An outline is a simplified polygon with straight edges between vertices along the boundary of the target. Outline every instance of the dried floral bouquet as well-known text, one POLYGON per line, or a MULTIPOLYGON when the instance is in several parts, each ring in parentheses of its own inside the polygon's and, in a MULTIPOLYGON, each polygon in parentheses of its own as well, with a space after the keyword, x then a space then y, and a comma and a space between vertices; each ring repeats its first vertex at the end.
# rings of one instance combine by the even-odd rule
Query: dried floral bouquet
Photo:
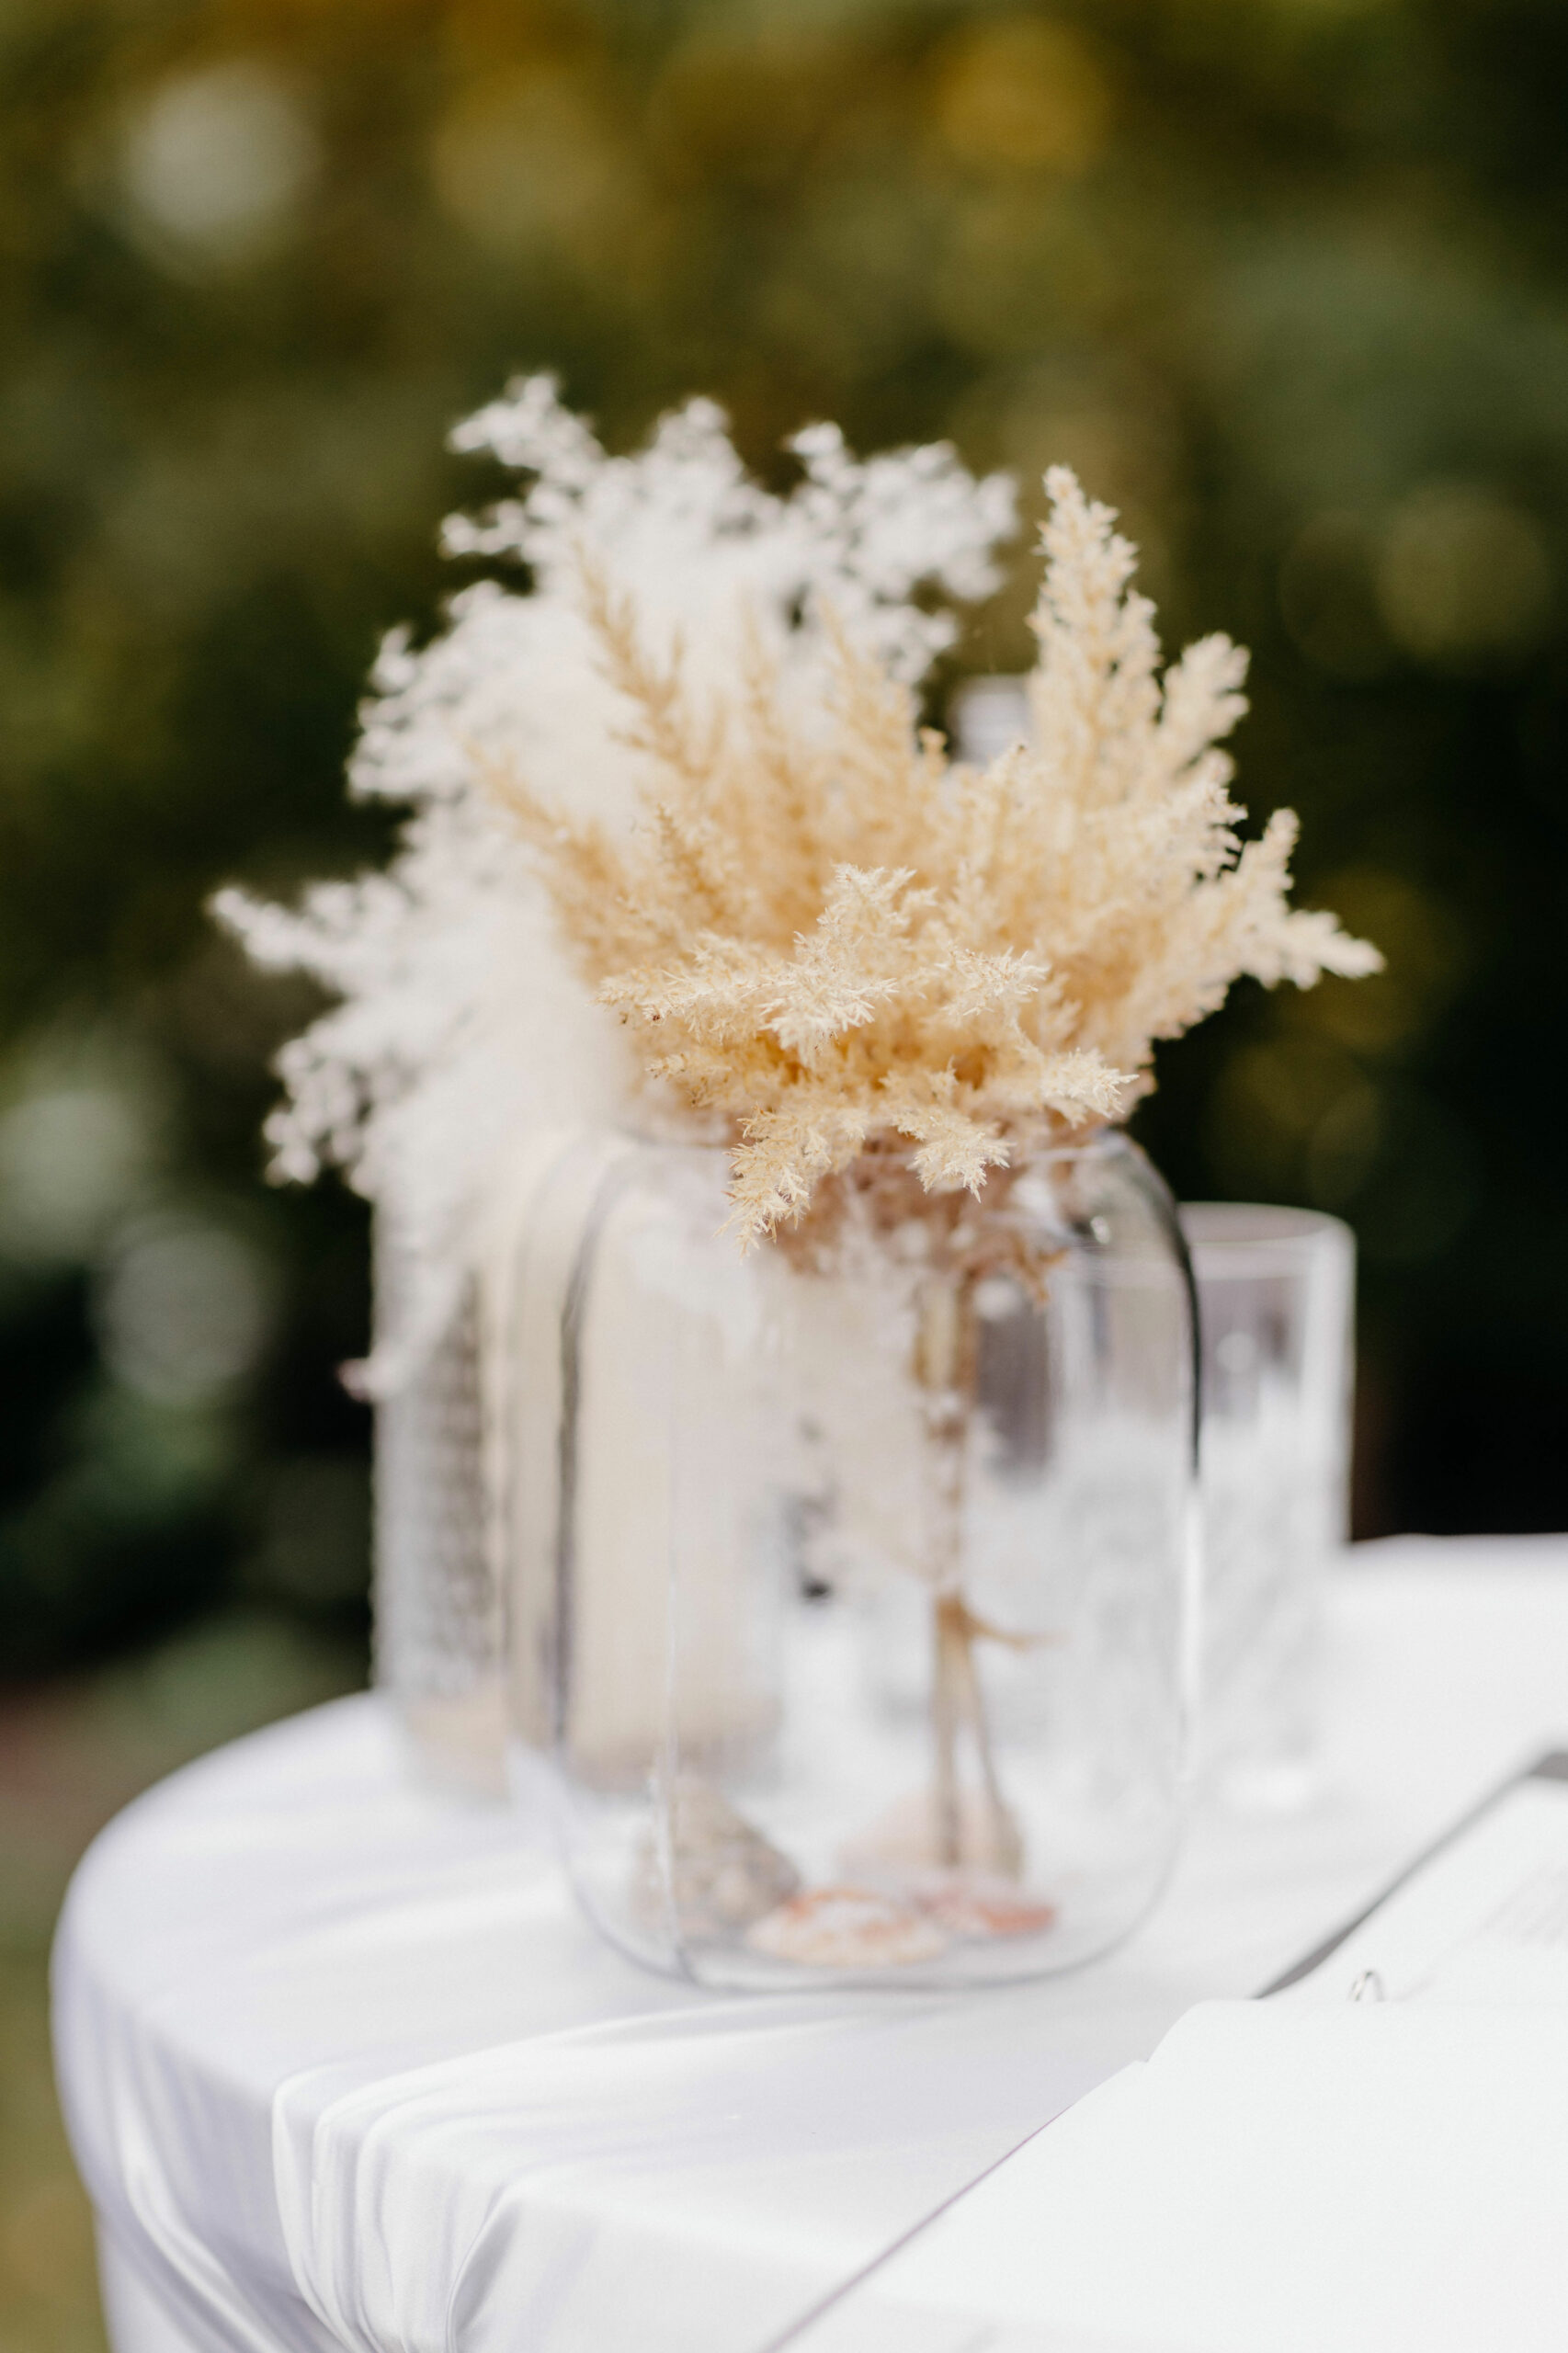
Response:
POLYGON ((731 1137, 733 1224, 740 1247, 767 1242, 830 1278, 851 1242, 924 1230, 915 1363, 935 1476, 926 1576, 933 1594, 937 1860, 965 1861, 956 1750, 967 1730, 983 1776, 987 1866, 1015 1876, 1022 1847, 997 1779, 974 1654, 976 1641, 1013 1639, 978 1616, 964 1593, 962 1485, 976 1409, 976 1287, 1002 1269, 1040 1296, 1048 1268, 1020 1256, 1017 1227, 999 1215, 1013 1171, 1046 1139, 1080 1139, 1151 1087, 1153 1048, 1215 1010, 1238 975, 1309 986, 1324 973, 1364 974, 1380 960, 1327 915, 1286 904, 1296 819, 1283 811, 1243 847, 1221 743, 1242 713, 1245 655, 1221 635, 1195 643, 1162 677, 1152 606, 1131 587, 1135 552, 1065 469, 1049 474, 1044 579, 1033 622, 1040 654, 1028 688, 1034 735, 982 769, 950 763, 942 736, 920 727, 915 692, 823 611, 830 659, 819 695, 802 704, 754 633, 729 688, 698 715, 686 691, 680 649, 660 664, 645 653, 635 602, 585 563, 580 593, 605 672, 625 706, 624 741, 642 760, 640 821, 629 835, 551 806, 514 769, 493 764, 488 777, 540 858, 583 978, 629 1024, 645 1076, 731 1137))
POLYGON ((734 1245, 782 1254, 801 1276, 828 1281, 873 1261, 907 1288, 929 1504, 924 1557, 906 1562, 932 1596, 934 1862, 1016 1876, 1022 1845, 997 1777, 975 1645, 1020 1639, 984 1620, 966 1588, 964 1484, 977 1418, 977 1293, 999 1271, 1043 1299, 1051 1264, 1006 1211, 1010 1190, 1042 1146, 1087 1139, 1152 1086, 1153 1048, 1214 1011, 1237 976, 1299 984, 1374 970, 1376 951, 1287 900, 1295 818, 1282 812, 1244 847, 1223 743, 1242 713, 1245 656, 1222 636, 1201 640, 1165 670, 1131 547, 1065 469, 1051 472, 1028 741, 983 768, 959 763, 919 721, 917 681, 954 625, 915 600, 922 581, 958 599, 989 589, 1013 510, 1006 484, 972 482, 943 449, 858 463, 827 426, 801 437, 801 488, 778 501, 744 481, 716 410, 693 403, 632 460, 609 460, 536 378, 459 434, 534 478, 524 499, 448 529, 454 548, 525 560, 533 578, 521 596, 483 582, 457 599, 451 630, 418 654, 400 636, 383 653, 354 780, 415 804, 403 850, 388 875, 319 888, 298 915, 226 893, 220 910, 262 961, 314 970, 344 1000, 285 1054, 290 1098, 272 1128, 286 1175, 336 1158, 413 1241, 426 1279, 405 1328, 381 1337, 369 1384, 394 1386, 448 1314, 478 1187, 507 1127, 588 1108, 613 1118, 635 1092, 665 1124, 729 1147, 734 1245), (983 1784, 978 1824, 960 1802, 959 1750, 968 1736, 983 1784))

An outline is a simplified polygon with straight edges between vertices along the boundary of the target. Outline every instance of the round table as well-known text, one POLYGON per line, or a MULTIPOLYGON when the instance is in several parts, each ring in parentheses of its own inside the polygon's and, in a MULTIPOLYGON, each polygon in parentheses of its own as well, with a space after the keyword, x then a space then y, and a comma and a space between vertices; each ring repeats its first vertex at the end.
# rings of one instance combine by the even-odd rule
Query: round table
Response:
POLYGON ((1400 1864, 1489 1783, 1568 1733, 1568 1539, 1400 1540, 1359 1549, 1331 1586, 1324 1776, 1317 1802, 1288 1819, 1197 1814, 1174 1886, 1153 1919, 1111 1961, 1062 1981, 967 1996, 814 1995, 721 1999, 643 1972, 605 1948, 578 1918, 536 1824, 424 1787, 387 1706, 373 1695, 338 1702, 220 1751, 142 1798, 101 1836, 76 1873, 55 1948, 56 2059, 73 2143, 97 2213, 107 2313, 119 2353, 763 2353, 822 2301, 1090 2086, 1147 2051, 1193 2001, 1255 1991, 1374 1893, 1400 1864))

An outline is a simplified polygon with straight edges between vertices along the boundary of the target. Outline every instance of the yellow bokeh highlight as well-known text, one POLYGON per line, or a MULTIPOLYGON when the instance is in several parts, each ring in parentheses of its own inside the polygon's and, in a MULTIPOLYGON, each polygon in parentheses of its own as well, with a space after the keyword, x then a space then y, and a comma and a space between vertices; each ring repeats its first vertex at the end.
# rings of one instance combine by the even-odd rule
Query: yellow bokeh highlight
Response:
POLYGON ((624 239, 634 231, 641 210, 630 152, 587 76, 564 64, 544 63, 475 80, 443 114, 431 142, 430 164, 436 193, 443 210, 482 246, 504 258, 554 248, 588 271, 605 267, 625 254, 624 239))
POLYGON ((1105 146, 1111 122, 1111 92, 1103 69, 1080 35, 1064 26, 1018 16, 983 25, 952 43, 942 54, 935 99, 935 126, 942 147, 962 163, 988 169, 1078 175, 1096 160, 1105 146))
POLYGON ((1467 975, 1471 956, 1457 920, 1420 881, 1368 863, 1346 869, 1329 878, 1317 893, 1358 936, 1371 938, 1385 955, 1383 971, 1354 983, 1327 981, 1300 1002, 1301 1017, 1351 1049, 1373 1056, 1396 1051, 1419 1036, 1459 992, 1467 975))

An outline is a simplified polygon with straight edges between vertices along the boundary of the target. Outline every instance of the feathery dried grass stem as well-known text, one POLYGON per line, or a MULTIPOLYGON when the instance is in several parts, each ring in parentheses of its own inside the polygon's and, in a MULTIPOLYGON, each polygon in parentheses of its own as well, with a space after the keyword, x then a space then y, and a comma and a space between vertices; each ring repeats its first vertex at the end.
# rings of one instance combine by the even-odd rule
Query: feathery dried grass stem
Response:
POLYGON ((977 1269, 973 1265, 926 1279, 919 1301, 915 1370, 923 1392, 925 1432, 931 1472, 931 1544, 926 1574, 932 1590, 934 1786, 937 1861, 953 1869, 966 1861, 959 1773, 960 1737, 967 1726, 980 1769, 989 1853, 983 1859, 1006 1877, 1017 1877, 1023 1865, 1023 1839, 1001 1789, 974 1644, 994 1631, 971 1611, 964 1596, 964 1493, 974 1415, 978 1369, 977 1269))
POLYGON ((988 1631, 956 1593, 938 1595, 934 1605, 934 1674, 932 1708, 935 1753, 935 1802, 937 1862, 952 1870, 972 1861, 1006 1878, 1019 1878, 1026 1859, 1022 1833, 1002 1790, 975 1652, 976 1641, 988 1631), (967 1722, 980 1771, 986 1837, 985 1852, 974 1857, 966 1855, 958 1770, 958 1736, 967 1722))

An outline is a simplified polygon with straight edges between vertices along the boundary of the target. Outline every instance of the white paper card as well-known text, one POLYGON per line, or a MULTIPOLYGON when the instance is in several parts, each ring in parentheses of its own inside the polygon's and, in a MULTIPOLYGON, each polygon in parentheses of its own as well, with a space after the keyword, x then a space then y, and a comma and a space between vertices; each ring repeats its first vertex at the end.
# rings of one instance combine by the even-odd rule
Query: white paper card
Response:
POLYGON ((1204 2005, 1187 2015, 1152 2056, 1098 2088, 944 2211, 793 2340, 796 2353, 1562 2353, 1568 2329, 1568 1782, 1545 1778, 1519 1782, 1426 1861, 1312 1973, 1275 2000, 1204 2005), (1370 1970, 1390 1998, 1347 2001, 1346 1989, 1370 1970))

